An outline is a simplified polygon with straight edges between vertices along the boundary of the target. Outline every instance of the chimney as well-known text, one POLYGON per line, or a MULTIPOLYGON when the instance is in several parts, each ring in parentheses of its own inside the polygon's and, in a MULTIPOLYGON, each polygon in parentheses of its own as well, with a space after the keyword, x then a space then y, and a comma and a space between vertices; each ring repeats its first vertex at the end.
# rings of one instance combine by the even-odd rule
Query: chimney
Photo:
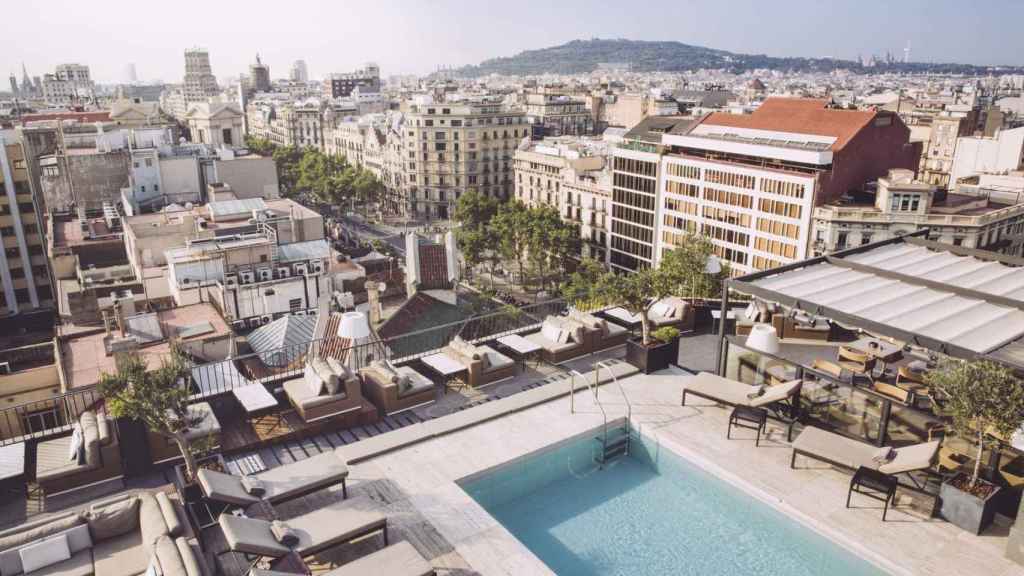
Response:
POLYGON ((374 325, 381 323, 382 311, 381 297, 385 287, 385 283, 368 280, 365 284, 368 296, 368 312, 370 323, 374 325))

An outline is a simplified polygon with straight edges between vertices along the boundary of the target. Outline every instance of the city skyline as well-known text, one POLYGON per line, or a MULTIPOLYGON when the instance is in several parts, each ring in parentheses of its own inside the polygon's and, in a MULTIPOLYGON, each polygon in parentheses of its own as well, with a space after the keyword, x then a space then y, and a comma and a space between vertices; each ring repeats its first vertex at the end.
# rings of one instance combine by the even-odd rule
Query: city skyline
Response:
MULTIPOLYGON (((367 61, 378 62, 384 75, 428 73, 442 66, 455 67, 592 37, 674 41, 735 52, 775 56, 834 57, 848 59, 890 52, 900 59, 909 40, 912 61, 1024 66, 1024 42, 1011 26, 1024 16, 1024 4, 1000 0, 989 2, 989 10, 966 14, 954 2, 905 2, 879 10, 868 10, 863 3, 822 7, 804 0, 776 1, 766 15, 763 4, 744 0, 726 13, 713 2, 647 2, 644 7, 611 5, 596 13, 582 1, 547 4, 526 0, 501 15, 500 26, 516 33, 496 34, 488 19, 496 12, 497 4, 482 10, 480 4, 457 1, 430 3, 385 2, 372 4, 317 5, 315 20, 309 10, 273 14, 274 35, 224 33, 223 24, 232 21, 231 30, 258 30, 267 11, 255 10, 241 13, 227 5, 183 4, 182 9, 165 15, 165 29, 190 30, 190 35, 153 35, 147 28, 120 26, 115 18, 84 22, 70 6, 40 14, 28 5, 9 6, 9 19, 23 23, 7 33, 0 55, 0 73, 20 75, 23 61, 32 76, 43 75, 64 61, 88 64, 96 81, 103 83, 125 82, 125 64, 134 61, 139 79, 180 82, 183 72, 183 52, 196 45, 209 50, 214 74, 221 80, 244 73, 258 51, 275 79, 286 77, 295 59, 306 59, 312 78, 360 67, 367 61), (931 30, 954 27, 970 41, 941 43, 931 30), (51 31, 52 41, 37 43, 37 31, 42 28, 51 31), (896 32, 892 22, 919 22, 896 32), (190 16, 200 8, 206 16, 197 22, 190 16), (878 35, 878 28, 893 28, 892 36, 878 35), (835 23, 843 23, 845 34, 836 34, 835 23)), ((92 9, 98 14, 117 14, 125 5, 117 0, 99 0, 92 9)))

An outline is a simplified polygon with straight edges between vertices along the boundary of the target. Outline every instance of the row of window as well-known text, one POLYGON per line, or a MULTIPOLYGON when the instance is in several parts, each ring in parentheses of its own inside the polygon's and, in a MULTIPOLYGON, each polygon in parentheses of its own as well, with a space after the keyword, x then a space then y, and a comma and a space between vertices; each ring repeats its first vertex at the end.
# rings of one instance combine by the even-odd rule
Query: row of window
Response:
POLYGON ((665 198, 665 209, 696 216, 698 212, 698 205, 695 203, 677 199, 669 198, 665 198))
POLYGON ((717 240, 747 247, 749 242, 749 236, 747 233, 705 223, 702 227, 703 233, 707 236, 717 240))
MULTIPOLYGON (((652 247, 649 241, 645 243, 613 235, 611 238, 611 248, 615 251, 624 252, 627 254, 650 261, 652 254, 652 247)), ((623 265, 630 260, 628 259, 618 262, 623 265)), ((613 263, 616 263, 614 253, 613 254, 613 263)))
POLYGON ((753 201, 751 196, 743 193, 721 190, 713 188, 705 188, 704 193, 705 199, 711 201, 732 206, 736 206, 748 209, 752 207, 753 201))
POLYGON ((670 164, 667 165, 667 171, 670 176, 693 179, 696 180, 700 179, 700 167, 680 164, 670 164))
POLYGON ((761 256, 755 255, 753 257, 753 267, 758 270, 766 270, 782 266, 782 262, 761 256))
POLYGON ((692 184, 683 183, 669 180, 666 184, 666 188, 667 192, 679 195, 694 197, 699 197, 699 186, 692 184))
POLYGON ((921 196, 920 194, 892 194, 891 199, 891 211, 917 211, 919 207, 921 196))
POLYGON ((772 240, 762 237, 756 237, 754 245, 755 249, 792 259, 796 259, 797 248, 793 245, 785 243, 779 240, 772 240))
POLYGON ((793 239, 799 239, 799 226, 795 224, 791 224, 766 218, 757 218, 757 230, 777 236, 782 236, 793 239))
POLYGON ((748 260, 748 253, 740 249, 733 248, 716 245, 715 244, 714 251, 718 257, 729 262, 742 265, 746 265, 748 260))
POLYGON ((759 208, 761 212, 797 219, 801 218, 802 208, 800 205, 782 201, 763 198, 759 200, 759 208))
POLYGON ((654 211, 655 207, 655 201, 654 196, 645 194, 616 188, 613 191, 613 203, 639 208, 650 211, 654 211))
POLYGON ((657 163, 620 157, 615 157, 614 170, 620 172, 624 172, 653 178, 657 176, 657 163))
POLYGON ((727 209, 709 206, 704 206, 702 212, 703 217, 709 219, 744 227, 749 227, 751 223, 751 216, 747 214, 738 213, 727 209))
POLYGON ((649 245, 653 242, 653 229, 618 220, 613 220, 612 225, 612 233, 622 236, 625 236, 649 245))
POLYGON ((705 170, 704 179, 707 182, 732 186, 742 188, 754 189, 755 177, 750 175, 737 174, 718 170, 709 169, 705 170))
POLYGON ((762 178, 760 182, 760 187, 762 191, 797 198, 803 198, 805 191, 805 185, 801 183, 789 182, 766 178, 762 178))
POLYGON ((615 187, 628 189, 642 192, 653 195, 656 191, 656 181, 652 179, 616 172, 614 175, 613 184, 615 187))

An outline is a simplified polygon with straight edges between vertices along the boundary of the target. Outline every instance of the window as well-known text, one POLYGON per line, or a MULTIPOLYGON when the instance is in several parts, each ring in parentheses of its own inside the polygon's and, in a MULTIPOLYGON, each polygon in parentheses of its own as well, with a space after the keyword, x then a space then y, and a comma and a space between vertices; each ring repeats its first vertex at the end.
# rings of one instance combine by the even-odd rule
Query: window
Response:
POLYGON ((146 157, 145 162, 146 167, 152 167, 152 158, 147 158, 146 157))
POLYGON ((232 132, 231 128, 222 129, 222 140, 224 144, 229 145, 233 145, 232 132))
POLYGON ((668 164, 667 171, 670 176, 693 179, 700 179, 700 170, 698 167, 679 164, 668 164))
POLYGON ((837 236, 837 240, 836 247, 839 250, 844 250, 847 246, 847 232, 839 232, 837 236))

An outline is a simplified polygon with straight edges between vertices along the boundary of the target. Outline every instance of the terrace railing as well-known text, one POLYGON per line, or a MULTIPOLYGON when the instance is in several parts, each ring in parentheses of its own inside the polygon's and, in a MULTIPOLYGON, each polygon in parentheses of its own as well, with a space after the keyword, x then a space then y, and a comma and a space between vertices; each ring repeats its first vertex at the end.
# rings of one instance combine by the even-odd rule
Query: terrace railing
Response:
POLYGON ((95 386, 71 391, 66 393, 41 400, 28 402, 0 410, 0 447, 28 440, 41 440, 71 431, 79 415, 84 411, 95 408, 102 398, 95 386))

